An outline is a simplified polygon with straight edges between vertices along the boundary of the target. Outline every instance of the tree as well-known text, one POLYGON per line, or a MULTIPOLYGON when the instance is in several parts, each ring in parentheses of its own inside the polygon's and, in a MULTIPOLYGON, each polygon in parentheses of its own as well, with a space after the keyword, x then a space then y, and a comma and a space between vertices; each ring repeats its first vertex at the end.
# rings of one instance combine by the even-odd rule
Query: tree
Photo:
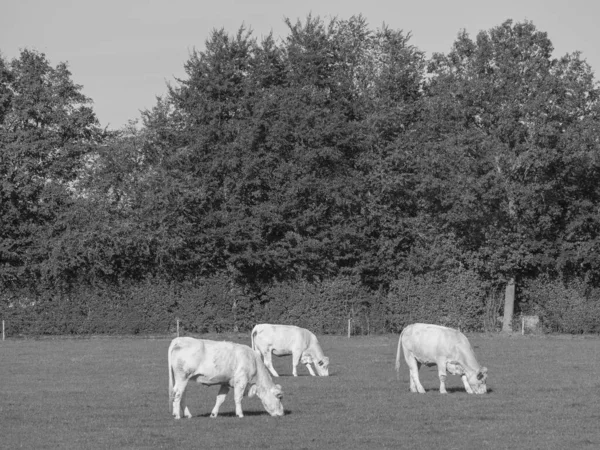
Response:
POLYGON ((90 100, 80 92, 82 87, 72 82, 66 62, 52 67, 43 53, 25 49, 19 56, 8 63, 0 58, 0 171, 0 281, 4 286, 13 286, 39 279, 48 254, 47 241, 54 231, 52 225, 59 211, 68 207, 71 197, 69 183, 76 179, 84 161, 84 157, 101 135, 95 115, 89 106, 90 100))
MULTIPOLYGON (((429 190, 436 189, 435 202, 429 206, 443 228, 452 230, 466 254, 477 255, 469 263, 490 276, 503 276, 510 286, 518 276, 535 274, 547 270, 556 270, 555 261, 560 253, 559 244, 569 220, 569 205, 574 199, 572 193, 580 184, 589 185, 590 176, 596 172, 588 163, 597 159, 598 145, 590 139, 583 147, 565 139, 593 114, 599 92, 588 65, 576 53, 556 60, 551 57, 553 47, 546 33, 540 32, 530 22, 518 23, 507 21, 487 32, 480 32, 474 42, 462 31, 448 55, 435 55, 430 66, 432 77, 427 87, 428 155, 425 159, 432 167, 436 181, 429 190), (583 179, 574 179, 570 174, 574 167, 586 173, 583 179)), ((506 310, 512 309, 508 295, 506 310)))
MULTIPOLYGON (((371 251, 377 238, 367 212, 369 182, 366 177, 378 151, 398 136, 409 119, 404 106, 418 96, 423 60, 422 54, 407 44, 408 37, 385 28, 372 33, 362 17, 326 22, 310 16, 303 22, 287 22, 291 34, 278 46, 270 35, 258 43, 243 27, 233 37, 220 30, 214 31, 202 52, 194 52, 185 66, 188 77, 170 89, 168 115, 161 102, 146 114, 147 136, 163 136, 149 143, 145 154, 161 154, 162 167, 155 170, 171 180, 163 186, 177 186, 178 194, 164 204, 178 220, 171 231, 182 236, 182 246, 187 249, 195 272, 226 270, 235 277, 251 280, 329 277, 342 272, 358 274, 377 263, 363 264, 364 255, 371 251), (397 131, 387 130, 391 123, 397 131)), ((183 265, 186 257, 178 259, 183 265)))

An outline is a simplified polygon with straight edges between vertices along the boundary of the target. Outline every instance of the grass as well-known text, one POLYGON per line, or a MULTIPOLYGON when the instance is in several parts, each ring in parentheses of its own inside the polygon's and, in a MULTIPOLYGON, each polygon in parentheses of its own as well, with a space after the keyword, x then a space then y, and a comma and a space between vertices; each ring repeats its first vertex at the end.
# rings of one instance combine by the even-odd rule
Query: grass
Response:
MULTIPOLYGON (((457 377, 448 377, 448 395, 439 395, 436 368, 421 368, 421 380, 428 393, 422 396, 408 392, 408 370, 403 360, 399 382, 393 369, 397 335, 352 338, 325 336, 320 341, 331 361, 330 378, 311 378, 304 367, 299 368, 300 377, 291 377, 291 358, 274 358, 275 367, 282 376, 276 381, 284 387, 286 416, 272 419, 263 409, 259 399, 243 399, 244 419, 235 418, 231 392, 216 419, 209 418, 218 388, 190 385, 188 400, 193 419, 174 421, 168 411, 166 352, 171 338, 111 338, 20 340, 0 341, 0 448, 73 449, 153 449, 168 448, 239 449, 245 448, 310 449, 373 449, 394 448, 417 449, 539 449, 600 448, 600 337, 542 336, 538 337, 469 335, 480 362, 489 368, 488 395, 467 395, 457 377)), ((248 335, 206 336, 249 344, 248 335)))

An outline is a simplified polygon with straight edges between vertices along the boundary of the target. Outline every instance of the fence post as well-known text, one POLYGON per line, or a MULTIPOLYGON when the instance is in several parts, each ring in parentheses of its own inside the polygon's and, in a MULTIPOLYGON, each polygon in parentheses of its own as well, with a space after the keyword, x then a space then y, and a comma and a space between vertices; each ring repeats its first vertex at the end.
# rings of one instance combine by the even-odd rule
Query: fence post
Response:
POLYGON ((2 339, 4 342, 5 338, 5 322, 6 321, 2 320, 2 339))
POLYGON ((351 336, 351 320, 353 319, 349 318, 348 321, 348 338, 352 337, 351 336))
POLYGON ((177 337, 179 337, 179 318, 177 318, 176 321, 176 327, 177 333, 177 337))

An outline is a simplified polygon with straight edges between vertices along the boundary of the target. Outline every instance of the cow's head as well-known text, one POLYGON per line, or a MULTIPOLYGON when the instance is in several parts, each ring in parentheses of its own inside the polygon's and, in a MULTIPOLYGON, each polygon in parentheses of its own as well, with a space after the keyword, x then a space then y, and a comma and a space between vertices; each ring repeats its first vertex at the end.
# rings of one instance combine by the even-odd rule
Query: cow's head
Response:
POLYGON ((325 356, 320 360, 315 362, 315 366, 318 374, 320 375, 318 376, 329 376, 329 358, 325 356))
POLYGON ((278 384, 274 384, 269 387, 260 388, 255 384, 253 384, 248 391, 248 396, 252 397, 256 394, 260 399, 266 411, 272 416, 284 416, 284 409, 282 405, 283 392, 281 386, 278 384))
POLYGON ((485 366, 476 371, 467 371, 462 364, 457 361, 447 361, 447 369, 451 374, 465 376, 474 394, 483 394, 487 393, 487 385, 486 387, 487 373, 488 370, 485 366))
POLYGON ((485 394, 487 391, 486 381, 487 379, 487 367, 481 367, 481 369, 475 372, 471 372, 471 373, 467 375, 467 380, 472 389, 474 394, 485 394))

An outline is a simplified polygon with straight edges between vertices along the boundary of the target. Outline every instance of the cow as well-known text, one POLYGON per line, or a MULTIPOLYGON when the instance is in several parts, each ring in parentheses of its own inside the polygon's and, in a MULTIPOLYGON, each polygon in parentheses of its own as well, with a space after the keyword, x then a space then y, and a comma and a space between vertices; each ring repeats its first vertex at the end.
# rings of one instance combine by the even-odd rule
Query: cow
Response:
POLYGON ((418 372, 422 363, 429 367, 437 364, 441 395, 447 393, 445 385, 447 371, 454 375, 460 375, 467 393, 483 394, 487 392, 486 382, 487 376, 487 368, 481 366, 477 361, 471 345, 465 335, 459 331, 451 328, 431 324, 415 323, 404 328, 399 339, 396 358, 396 370, 399 376, 401 350, 403 350, 405 359, 410 371, 410 391, 424 394, 425 390, 419 380, 418 372))
POLYGON ((241 402, 243 395, 259 397, 266 411, 272 416, 284 416, 284 411, 281 401, 283 394, 281 386, 275 384, 260 357, 248 346, 231 342, 197 339, 189 337, 178 337, 172 340, 168 350, 169 388, 169 397, 172 402, 172 414, 179 420, 182 414, 187 418, 192 418, 191 414, 185 403, 185 391, 187 383, 192 380, 204 385, 220 385, 215 405, 210 415, 213 418, 217 417, 219 409, 232 386, 234 390, 235 411, 238 417, 243 417, 241 402))
POLYGON ((252 349, 262 356, 265 364, 273 376, 279 376, 272 364, 272 354, 279 356, 292 355, 293 371, 293 376, 298 376, 297 371, 297 367, 300 362, 306 365, 310 375, 315 376, 311 363, 315 365, 316 370, 319 376, 329 376, 329 358, 325 356, 315 335, 308 330, 296 326, 286 325, 258 324, 253 328, 251 336, 252 342, 252 349))

